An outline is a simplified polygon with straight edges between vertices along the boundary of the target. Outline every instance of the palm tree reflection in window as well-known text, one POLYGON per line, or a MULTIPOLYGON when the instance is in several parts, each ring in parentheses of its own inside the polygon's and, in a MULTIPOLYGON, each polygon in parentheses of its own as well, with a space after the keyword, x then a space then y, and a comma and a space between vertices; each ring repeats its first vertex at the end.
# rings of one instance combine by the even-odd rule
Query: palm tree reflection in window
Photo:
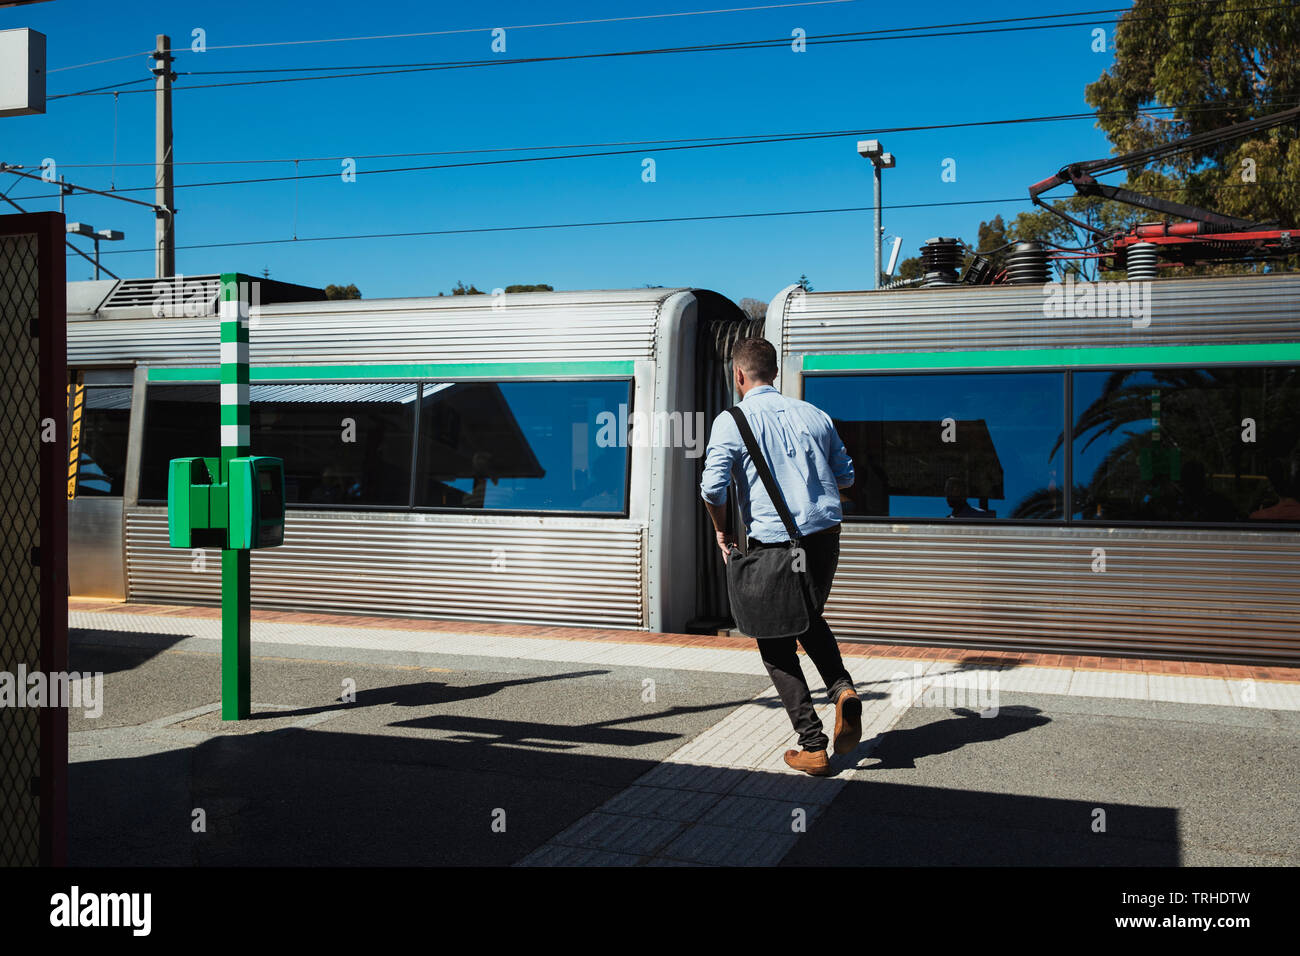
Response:
MULTIPOLYGON (((1085 520, 1129 520, 1200 523, 1300 520, 1300 370, 1294 367, 1179 369, 1079 372, 1074 375, 1075 408, 1082 406, 1074 425, 1074 513, 1085 520), (1254 421, 1253 435, 1243 424, 1254 421)), ((1016 517, 1037 517, 1047 490, 1039 490, 1025 497, 1012 513, 1016 517)), ((1061 435, 1048 456, 1053 459, 1065 442, 1061 435)))

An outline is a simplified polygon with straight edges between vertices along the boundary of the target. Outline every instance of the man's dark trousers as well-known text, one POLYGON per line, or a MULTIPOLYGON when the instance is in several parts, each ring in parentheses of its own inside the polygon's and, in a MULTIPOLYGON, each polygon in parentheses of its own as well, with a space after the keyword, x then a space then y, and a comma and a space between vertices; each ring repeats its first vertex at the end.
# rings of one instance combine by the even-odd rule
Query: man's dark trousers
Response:
MULTIPOLYGON (((839 562, 839 526, 804 537, 802 542, 816 602, 816 615, 808 631, 799 637, 765 638, 757 640, 763 661, 796 730, 801 748, 810 751, 827 750, 829 740, 815 711, 810 690, 798 658, 796 643, 800 643, 820 674, 832 703, 844 689, 853 687, 852 679, 845 668, 835 639, 822 613, 839 562)), ((751 546, 763 546, 757 542, 751 542, 751 546)))

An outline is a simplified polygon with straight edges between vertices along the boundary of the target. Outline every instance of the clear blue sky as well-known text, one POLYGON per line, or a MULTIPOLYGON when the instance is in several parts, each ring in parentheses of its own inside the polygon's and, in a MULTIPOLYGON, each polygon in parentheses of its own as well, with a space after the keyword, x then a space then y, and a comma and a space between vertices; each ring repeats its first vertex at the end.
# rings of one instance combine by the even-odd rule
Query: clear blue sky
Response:
MULTIPOLYGON (((177 161, 313 157, 906 126, 1087 111, 1083 88, 1111 64, 1111 52, 1093 53, 1091 26, 1062 29, 775 49, 624 57, 189 91, 183 88, 223 77, 180 77, 174 98, 177 161)), ((1030 2, 883 4, 875 0, 615 23, 508 30, 506 54, 492 53, 490 27, 755 5, 759 0, 659 0, 637 5, 554 0, 468 4, 325 0, 311 5, 236 0, 178 3, 54 1, 0 10, 0 29, 27 26, 47 34, 49 69, 149 50, 157 33, 169 33, 178 51, 177 71, 400 63, 558 55, 783 37, 926 25, 1053 12, 1030 2), (445 36, 189 52, 193 28, 203 28, 210 45, 481 28, 445 36)), ((623 156, 339 179, 339 161, 301 164, 301 172, 332 172, 328 179, 177 190, 179 245, 285 238, 300 237, 871 205, 870 163, 856 155, 856 134, 826 140, 672 152, 647 148, 623 156), (642 182, 643 158, 656 160, 656 182, 642 182)), ((545 281, 560 289, 695 285, 766 300, 805 272, 817 290, 866 288, 871 273, 870 212, 395 239, 374 239, 178 251, 178 272, 241 271, 309 285, 356 282, 366 297, 432 295, 462 281, 484 288, 545 281)), ((1109 143, 1089 119, 1047 124, 883 134, 899 165, 885 174, 885 205, 1017 197, 1066 162, 1109 154, 1109 143), (956 159, 956 183, 940 181, 944 159, 956 159)), ((98 188, 151 185, 148 166, 75 167, 114 161, 114 100, 108 96, 83 96, 50 102, 47 115, 0 119, 0 160, 36 166, 50 156, 70 180, 98 188)), ((934 234, 973 239, 980 220, 1029 208, 1024 202, 884 211, 886 234, 903 236, 903 257, 934 234)), ((69 201, 68 218, 126 231, 128 250, 151 247, 154 221, 148 209, 83 195, 69 201)), ((116 110, 117 163, 153 161, 153 95, 122 93, 116 110)), ((147 58, 141 56, 49 75, 51 95, 146 77, 147 58)), ((177 183, 291 174, 292 161, 275 165, 179 166, 177 183)), ((106 255, 103 262, 124 277, 153 275, 151 252, 106 255)), ((426 158, 357 160, 359 169, 449 161, 426 158)), ((48 186, 5 183, 12 197, 49 194, 48 186)), ((89 263, 69 258, 69 279, 90 278, 89 263)), ((28 199, 27 209, 57 209, 55 199, 28 199)), ((1066 11, 1119 5, 1076 2, 1066 11)))

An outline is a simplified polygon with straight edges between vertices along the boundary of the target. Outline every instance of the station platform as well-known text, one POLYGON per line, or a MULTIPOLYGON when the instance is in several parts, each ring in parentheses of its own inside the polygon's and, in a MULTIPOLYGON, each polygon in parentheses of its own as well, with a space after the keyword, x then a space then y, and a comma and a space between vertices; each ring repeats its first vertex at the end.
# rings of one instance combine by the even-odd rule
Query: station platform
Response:
MULTIPOLYGON (((722 634, 706 635, 579 627, 432 619, 405 617, 253 609, 250 619, 260 625, 301 625, 417 632, 431 635, 446 634, 664 646, 753 650, 756 644, 752 638, 722 634)), ((1235 664, 1167 659, 1002 650, 972 650, 959 648, 843 641, 840 646, 844 657, 881 658, 922 661, 981 662, 996 665, 1128 673, 1137 673, 1300 683, 1300 665, 1235 664)), ((69 611, 84 613, 132 614, 150 617, 220 620, 220 608, 212 606, 136 603, 84 598, 70 598, 69 611)))
MULTIPOLYGON (((816 779, 787 769, 781 755, 797 743, 751 638, 254 610, 252 629, 253 716, 237 723, 219 720, 219 608, 72 600, 69 615, 72 668, 105 673, 102 715, 71 714, 71 862, 89 865, 1102 865, 1299 865, 1300 825, 1291 805, 1300 769, 1300 668, 842 643, 845 661, 863 701, 863 741, 854 753, 832 757, 833 776, 816 779), (205 831, 191 828, 195 810, 204 810, 205 831)), ((828 732, 834 714, 810 665, 808 678, 828 732)))

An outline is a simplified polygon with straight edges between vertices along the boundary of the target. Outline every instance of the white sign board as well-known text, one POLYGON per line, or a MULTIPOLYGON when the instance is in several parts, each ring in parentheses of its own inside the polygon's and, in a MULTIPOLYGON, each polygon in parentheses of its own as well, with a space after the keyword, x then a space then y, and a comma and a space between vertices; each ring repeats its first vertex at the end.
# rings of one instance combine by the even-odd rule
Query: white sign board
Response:
POLYGON ((0 30, 0 117, 44 113, 46 96, 46 37, 37 31, 26 29, 0 30))

